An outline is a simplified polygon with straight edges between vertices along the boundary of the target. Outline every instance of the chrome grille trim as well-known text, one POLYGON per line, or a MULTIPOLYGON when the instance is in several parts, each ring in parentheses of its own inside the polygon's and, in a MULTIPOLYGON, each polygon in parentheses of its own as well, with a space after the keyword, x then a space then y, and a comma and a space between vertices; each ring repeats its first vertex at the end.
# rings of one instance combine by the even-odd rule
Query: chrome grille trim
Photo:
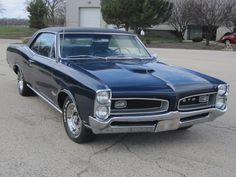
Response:
POLYGON ((140 100, 140 101, 144 100, 159 101, 161 102, 161 106, 159 107, 150 108, 138 109, 111 109, 111 114, 109 115, 121 115, 119 114, 126 115, 142 114, 146 113, 147 114, 155 114, 167 112, 169 108, 169 102, 168 100, 152 98, 113 98, 110 100, 114 101, 118 101, 127 100, 125 101, 132 100, 140 100), (118 112, 113 112, 116 111, 118 112), (127 112, 128 111, 130 112, 127 112))
POLYGON ((201 109, 205 109, 215 107, 216 98, 217 94, 217 92, 212 92, 208 93, 204 93, 200 94, 192 95, 182 98, 178 101, 178 104, 177 109, 180 111, 192 111, 201 109), (181 104, 180 106, 181 101, 183 101, 185 99, 201 96, 202 96, 206 95, 213 96, 213 100, 209 100, 209 103, 206 105, 202 106, 201 107, 202 103, 198 104, 194 104, 186 106, 187 107, 189 108, 180 108, 181 104))

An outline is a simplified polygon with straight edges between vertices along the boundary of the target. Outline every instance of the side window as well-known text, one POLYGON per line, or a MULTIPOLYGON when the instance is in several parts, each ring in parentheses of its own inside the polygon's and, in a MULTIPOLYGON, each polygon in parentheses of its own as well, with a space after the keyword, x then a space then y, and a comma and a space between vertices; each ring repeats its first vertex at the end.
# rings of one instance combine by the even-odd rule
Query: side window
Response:
POLYGON ((38 36, 38 37, 34 42, 31 47, 32 50, 40 55, 51 58, 55 58, 55 35, 50 33, 43 33, 38 36))

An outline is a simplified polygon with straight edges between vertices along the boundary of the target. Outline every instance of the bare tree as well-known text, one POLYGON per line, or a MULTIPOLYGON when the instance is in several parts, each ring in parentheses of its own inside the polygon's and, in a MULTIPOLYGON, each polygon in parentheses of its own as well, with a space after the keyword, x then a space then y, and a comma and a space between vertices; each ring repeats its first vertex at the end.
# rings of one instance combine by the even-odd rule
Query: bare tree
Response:
POLYGON ((236 29, 236 7, 235 5, 234 12, 232 19, 233 27, 235 27, 236 29))
POLYGON ((184 36, 188 26, 191 22, 192 18, 192 13, 191 9, 193 8, 193 0, 174 0, 173 3, 174 4, 173 6, 171 18, 169 20, 169 24, 177 31, 180 41, 184 40, 184 36))
POLYGON ((65 18, 65 0, 45 0, 48 8, 48 18, 50 25, 54 26, 56 25, 60 25, 64 24, 65 18))
POLYGON ((210 40, 213 34, 220 26, 224 26, 225 25, 230 21, 232 21, 233 16, 235 7, 236 5, 236 1, 234 0, 195 0, 194 3, 193 9, 194 15, 194 21, 198 24, 202 26, 206 26, 207 27, 206 38, 206 45, 210 45, 210 40))

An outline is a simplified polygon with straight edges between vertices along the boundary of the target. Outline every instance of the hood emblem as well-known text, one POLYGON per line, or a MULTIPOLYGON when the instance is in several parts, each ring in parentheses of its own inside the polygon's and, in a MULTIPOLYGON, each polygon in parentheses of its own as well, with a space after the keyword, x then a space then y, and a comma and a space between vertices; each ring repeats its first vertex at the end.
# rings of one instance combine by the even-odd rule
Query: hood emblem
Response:
POLYGON ((123 100, 125 101, 116 101, 114 106, 116 110, 117 109, 123 109, 127 107, 127 101, 123 100))

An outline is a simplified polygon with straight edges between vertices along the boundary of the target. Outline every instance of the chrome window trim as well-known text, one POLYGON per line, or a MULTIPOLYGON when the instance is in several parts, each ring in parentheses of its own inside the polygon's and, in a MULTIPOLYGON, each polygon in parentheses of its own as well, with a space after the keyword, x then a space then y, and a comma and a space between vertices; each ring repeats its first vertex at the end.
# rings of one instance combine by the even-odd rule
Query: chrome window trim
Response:
MULTIPOLYGON (((168 111, 169 107, 169 101, 164 99, 150 98, 112 98, 111 101, 115 101, 118 100, 116 101, 127 100, 146 100, 157 101, 161 101, 161 106, 159 108, 163 110, 155 111, 151 111, 147 112, 143 111, 141 113, 141 110, 155 109, 156 108, 151 108, 137 109, 129 109, 129 111, 135 110, 133 111, 135 112, 126 112, 112 113, 109 115, 126 115, 143 114, 148 114, 163 113, 168 111), (166 103, 165 104, 165 105, 162 104, 166 103), (161 108, 164 107, 164 109, 161 108)), ((118 109, 121 110, 126 110, 124 109, 118 109)), ((155 107, 157 108, 159 107, 155 107)), ((114 108, 113 110, 115 110, 114 108)), ((111 110, 112 112, 112 109, 111 110)))
MULTIPOLYGON (((45 59, 49 59, 55 61, 57 61, 57 51, 58 51, 56 43, 57 43, 57 34, 52 32, 41 32, 40 34, 39 32, 30 44, 30 46, 28 46, 28 48, 32 53, 33 54, 37 56, 39 56, 45 59), (37 39, 37 38, 43 34, 44 34, 46 33, 53 34, 54 36, 54 40, 55 54, 55 58, 52 58, 41 55, 33 50, 31 48, 34 43, 37 39)), ((52 49, 50 52, 51 54, 52 49)))
POLYGON ((147 49, 145 45, 143 43, 137 36, 138 35, 133 34, 119 33, 113 32, 115 33, 111 33, 95 32, 59 32, 57 33, 58 35, 58 57, 59 55, 60 59, 64 60, 67 60, 67 58, 63 58, 61 55, 61 44, 60 35, 73 34, 95 34, 102 35, 100 34, 109 35, 115 35, 126 36, 130 36, 135 37, 135 38, 141 45, 148 54, 151 57, 149 58, 153 58, 151 54, 147 49))
POLYGON ((134 34, 121 33, 113 32, 109 33, 105 32, 58 32, 59 36, 61 34, 103 34, 107 35, 105 34, 110 35, 117 35, 132 36, 137 36, 134 34))
POLYGON ((136 34, 135 37, 143 47, 150 56, 152 58, 154 58, 150 52, 149 52, 147 48, 141 40, 136 34))
POLYGON ((179 111, 192 111, 200 109, 206 109, 211 107, 215 104, 204 106, 193 108, 180 109, 179 106, 180 108, 180 102, 185 99, 187 99, 193 97, 201 96, 206 95, 217 95, 217 92, 210 92, 206 93, 198 94, 187 96, 188 97, 184 97, 180 99, 179 98, 177 109, 179 111))

